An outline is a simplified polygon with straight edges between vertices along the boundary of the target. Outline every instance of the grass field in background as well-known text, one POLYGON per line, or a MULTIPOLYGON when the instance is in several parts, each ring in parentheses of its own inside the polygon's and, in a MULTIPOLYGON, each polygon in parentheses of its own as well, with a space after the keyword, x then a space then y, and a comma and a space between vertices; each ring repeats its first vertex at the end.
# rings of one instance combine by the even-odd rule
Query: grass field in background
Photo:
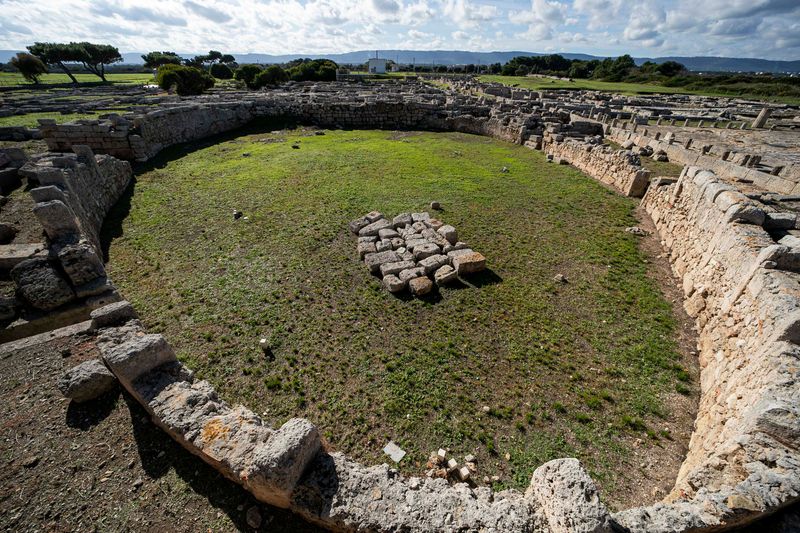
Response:
MULTIPOLYGON (((112 73, 106 74, 107 82, 114 84, 144 84, 153 82, 153 78, 152 74, 146 73, 112 73)), ((17 73, 0 72, 0 86, 21 85, 33 85, 25 80, 21 74, 17 73)), ((42 75, 40 80, 42 85, 72 83, 67 74, 52 72, 42 75)), ((74 75, 79 83, 103 83, 99 77, 92 74, 86 74, 80 73, 74 75)))
POLYGON ((490 75, 483 75, 478 78, 485 82, 494 82, 534 90, 561 89, 586 90, 594 90, 631 95, 638 94, 691 94, 713 96, 719 96, 740 97, 791 104, 800 104, 800 98, 779 96, 767 97, 749 94, 747 86, 737 86, 741 93, 718 91, 698 91, 688 90, 678 87, 669 87, 658 85, 635 83, 613 82, 579 79, 570 80, 538 77, 525 77, 490 75))

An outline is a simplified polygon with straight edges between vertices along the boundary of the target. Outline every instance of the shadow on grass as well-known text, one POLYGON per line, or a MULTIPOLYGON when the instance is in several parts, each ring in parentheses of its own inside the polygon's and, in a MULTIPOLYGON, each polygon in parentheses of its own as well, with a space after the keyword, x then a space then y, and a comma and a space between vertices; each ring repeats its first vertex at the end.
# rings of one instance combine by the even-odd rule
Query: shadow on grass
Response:
POLYGON ((130 411, 133 434, 144 471, 148 477, 154 480, 164 477, 171 469, 196 493, 206 498, 211 506, 227 514, 239 531, 254 531, 246 522, 246 513, 251 507, 256 506, 262 518, 262 524, 258 531, 316 533, 323 530, 306 522, 301 518, 287 510, 273 507, 258 501, 240 486, 226 478, 199 458, 186 450, 151 422, 149 415, 128 393, 122 393, 130 411))

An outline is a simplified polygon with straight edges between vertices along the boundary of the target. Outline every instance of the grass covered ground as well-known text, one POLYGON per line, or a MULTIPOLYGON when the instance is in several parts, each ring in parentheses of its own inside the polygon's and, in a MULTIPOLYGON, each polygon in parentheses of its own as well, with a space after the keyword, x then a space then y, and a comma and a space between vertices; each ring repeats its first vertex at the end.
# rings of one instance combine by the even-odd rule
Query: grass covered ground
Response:
MULTIPOLYGON (((138 84, 140 85, 153 82, 153 75, 150 73, 106 73, 107 83, 118 84, 138 84)), ((0 86, 19 85, 31 84, 25 80, 21 74, 14 72, 0 72, 0 86)), ((59 84, 72 83, 66 74, 58 72, 51 72, 41 76, 40 80, 41 84, 59 84)), ((103 81, 99 77, 93 74, 76 73, 75 77, 79 83, 100 83, 103 81)))
POLYGON ((609 502, 616 505, 648 498, 656 476, 648 468, 677 467, 693 419, 695 371, 678 354, 673 310, 649 275, 646 257, 625 227, 635 224, 633 199, 622 198, 570 167, 546 164, 540 152, 478 136, 377 131, 329 131, 320 137, 307 130, 264 132, 210 142, 191 150, 173 149, 139 174, 132 192, 111 214, 104 232, 110 242, 108 271, 123 294, 132 301, 149 329, 165 334, 186 364, 213 383, 226 401, 245 404, 276 426, 293 416, 309 417, 333 446, 369 464, 389 461, 380 451, 391 438, 409 453, 398 468, 420 476, 430 451, 447 446, 460 458, 472 452, 478 457, 478 483, 484 475, 501 477, 495 486, 527 487, 533 469, 547 460, 568 455, 580 458, 602 485, 609 502), (486 256, 491 271, 472 279, 469 287, 443 289, 438 297, 423 300, 390 296, 358 259, 347 222, 375 208, 391 215, 424 209, 432 199, 443 203, 442 220, 457 227, 460 237, 486 256), (265 357, 257 342, 268 337, 276 358, 265 357), (562 285, 552 279, 561 272, 570 282, 562 285), (234 221, 234 208, 248 217, 234 221))
POLYGON ((95 119, 101 114, 112 112, 105 110, 91 113, 77 113, 65 114, 53 112, 31 113, 20 115, 15 115, 0 117, 0 127, 9 126, 15 126, 38 127, 38 118, 53 119, 60 123, 74 121, 80 119, 95 119))
POLYGON ((634 94, 691 94, 711 96, 726 96, 747 98, 791 104, 800 104, 800 98, 789 96, 766 96, 750 91, 751 87, 746 84, 736 84, 715 90, 711 88, 703 89, 689 89, 681 87, 670 87, 661 85, 641 83, 610 82, 582 79, 569 80, 540 77, 526 77, 491 75, 483 75, 478 78, 485 82, 493 82, 513 85, 532 90, 562 89, 585 90, 593 90, 633 95, 634 94))

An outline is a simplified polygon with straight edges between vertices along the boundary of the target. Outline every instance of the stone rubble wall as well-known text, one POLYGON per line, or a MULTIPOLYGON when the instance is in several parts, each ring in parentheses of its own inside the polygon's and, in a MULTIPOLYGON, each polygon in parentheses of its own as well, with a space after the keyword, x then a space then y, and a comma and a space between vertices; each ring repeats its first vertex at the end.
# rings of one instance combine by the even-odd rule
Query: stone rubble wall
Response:
POLYGON ((800 194, 800 176, 796 176, 786 168, 776 175, 761 171, 748 164, 757 160, 753 158, 740 158, 738 162, 726 160, 725 158, 732 157, 730 153, 715 155, 702 152, 702 146, 695 146, 691 144, 689 148, 676 142, 662 139, 656 139, 652 136, 618 127, 608 127, 606 136, 620 145, 629 140, 639 147, 650 146, 654 151, 663 150, 671 162, 684 165, 697 166, 712 171, 720 177, 733 181, 750 182, 756 186, 768 191, 790 195, 800 194))
POLYGON ((33 157, 18 170, 34 187, 29 191, 35 202, 33 212, 41 224, 46 236, 46 250, 16 265, 11 272, 20 306, 40 311, 52 311, 79 300, 91 300, 90 308, 119 298, 106 274, 99 234, 105 217, 127 187, 132 177, 132 170, 129 163, 107 155, 95 156, 88 147, 75 145, 73 154, 49 154, 33 157))
POLYGON ((328 84, 329 88, 321 89, 317 86, 294 88, 282 91, 226 95, 224 99, 202 98, 184 104, 172 105, 144 114, 120 116, 99 120, 80 120, 74 123, 56 124, 54 120, 40 119, 40 131, 51 151, 69 151, 73 145, 86 145, 96 152, 127 160, 146 161, 168 146, 200 139, 237 129, 259 118, 280 117, 329 128, 409 129, 464 132, 485 135, 521 144, 529 130, 536 128, 531 111, 510 106, 493 106, 480 99, 461 95, 448 95, 432 87, 416 84, 402 84, 384 89, 379 97, 351 84, 328 84))
POLYGON ((632 197, 643 197, 650 181, 650 172, 642 168, 638 161, 638 157, 625 150, 615 150, 608 146, 586 143, 567 138, 560 142, 546 141, 543 145, 543 149, 557 163, 569 163, 598 180, 619 190, 622 194, 632 197))

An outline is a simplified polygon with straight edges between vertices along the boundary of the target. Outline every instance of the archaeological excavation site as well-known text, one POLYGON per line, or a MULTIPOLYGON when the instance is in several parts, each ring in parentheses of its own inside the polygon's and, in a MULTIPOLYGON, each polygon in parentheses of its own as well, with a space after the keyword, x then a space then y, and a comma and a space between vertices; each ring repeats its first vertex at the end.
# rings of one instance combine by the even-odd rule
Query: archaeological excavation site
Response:
POLYGON ((183 97, 152 86, 89 85, 46 91, 0 90, 0 115, 82 112, 93 118, 41 118, 33 125, 0 127, 0 266, 2 270, 0 369, 2 468, 0 522, 7 531, 43 531, 632 532, 796 531, 800 477, 800 106, 733 97, 672 94, 628 95, 588 90, 528 90, 476 78, 428 76, 367 81, 291 81, 254 91, 234 84, 183 97))

